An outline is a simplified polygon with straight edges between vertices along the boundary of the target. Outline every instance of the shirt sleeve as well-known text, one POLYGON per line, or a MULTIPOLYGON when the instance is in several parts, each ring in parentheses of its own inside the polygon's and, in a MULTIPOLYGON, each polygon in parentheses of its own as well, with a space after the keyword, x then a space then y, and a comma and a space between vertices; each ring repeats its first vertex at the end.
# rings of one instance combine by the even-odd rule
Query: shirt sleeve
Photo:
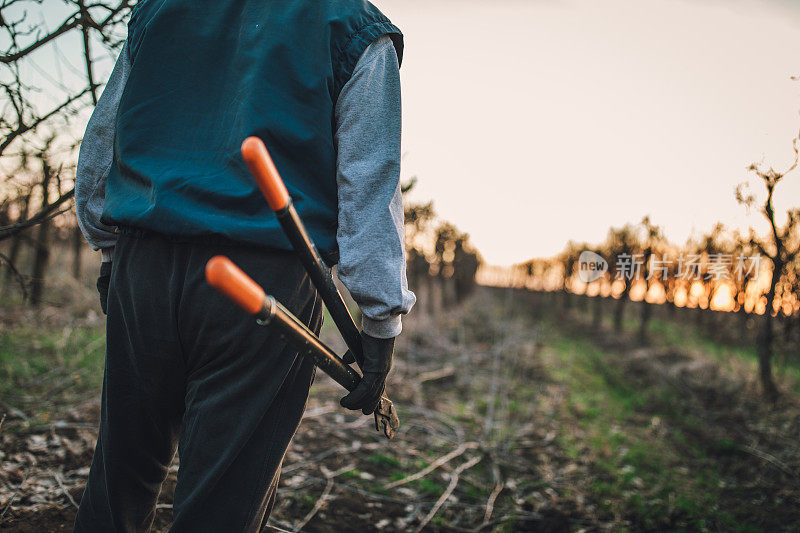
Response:
POLYGON ((372 43, 361 56, 350 79, 342 89, 335 108, 335 140, 337 149, 338 221, 337 241, 339 248, 338 276, 362 311, 362 330, 376 338, 391 338, 402 332, 401 316, 411 309, 417 298, 407 287, 404 233, 404 218, 399 177, 400 172, 401 98, 398 60, 391 38, 384 35, 372 43))
POLYGON ((115 227, 104 224, 100 221, 104 206, 106 180, 113 163, 113 151, 117 109, 130 72, 130 61, 127 43, 124 44, 111 75, 95 108, 88 123, 80 148, 76 173, 75 192, 75 202, 78 224, 83 234, 93 249, 103 249, 103 261, 110 260, 117 238, 115 227))

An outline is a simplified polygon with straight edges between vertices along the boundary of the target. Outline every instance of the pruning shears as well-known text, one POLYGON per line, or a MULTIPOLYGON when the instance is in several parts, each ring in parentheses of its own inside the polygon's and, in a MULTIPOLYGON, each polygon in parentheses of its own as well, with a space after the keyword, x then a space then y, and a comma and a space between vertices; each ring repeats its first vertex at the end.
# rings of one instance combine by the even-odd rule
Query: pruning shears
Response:
MULTIPOLYGON (((249 137, 242 143, 242 155, 264 196, 323 301, 352 356, 360 367, 364 359, 360 334, 332 278, 331 272, 322 259, 293 205, 289 193, 262 140, 257 137, 249 137)), ((318 336, 225 256, 215 256, 206 264, 206 278, 209 284, 256 318, 260 325, 274 327, 286 341, 297 349, 301 355, 313 357, 316 365, 350 392, 360 383, 361 376, 330 348, 321 341, 318 336)), ((374 412, 375 428, 391 440, 399 428, 399 418, 392 402, 384 394, 374 412)))

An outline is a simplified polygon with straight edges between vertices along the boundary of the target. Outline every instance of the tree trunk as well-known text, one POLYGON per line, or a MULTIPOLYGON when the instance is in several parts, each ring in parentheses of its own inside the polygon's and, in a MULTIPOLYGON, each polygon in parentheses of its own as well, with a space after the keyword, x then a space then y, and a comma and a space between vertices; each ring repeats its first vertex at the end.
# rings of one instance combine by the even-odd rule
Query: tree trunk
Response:
POLYGON ((436 276, 430 278, 430 282, 429 287, 430 287, 431 305, 430 309, 433 316, 440 316, 443 310, 442 286, 441 277, 436 276))
MULTIPOLYGON (((52 222, 50 218, 45 218, 39 225, 36 239, 35 240, 35 250, 34 261, 31 284, 31 305, 35 307, 41 304, 44 287, 44 279, 49 258, 49 239, 50 229, 52 222)), ((43 154, 42 162, 43 174, 41 185, 42 196, 41 205, 43 212, 49 205, 49 185, 52 173, 49 165, 43 154)))
POLYGON ((702 309, 699 305, 693 309, 694 314, 696 315, 695 320, 695 324, 700 328, 705 328, 707 320, 706 310, 702 309))
POLYGON ((666 303, 666 306, 667 312, 670 318, 674 317, 678 308, 674 301, 674 299, 668 299, 666 303))
POLYGON ((36 306, 41 304, 44 287, 44 279, 49 258, 49 238, 51 222, 49 219, 39 224, 35 247, 34 264, 32 273, 31 288, 31 305, 36 306))
POLYGON ((617 301, 617 302, 614 314, 614 329, 618 332, 622 331, 623 322, 624 316, 624 309, 626 301, 627 295, 626 293, 623 293, 617 301))
POLYGON ((25 232, 20 232, 12 237, 11 245, 9 250, 8 259, 9 265, 7 265, 4 280, 4 293, 7 293, 13 283, 17 281, 12 270, 11 265, 17 266, 17 262, 20 254, 22 242, 24 238, 23 233, 25 232))
POLYGON ((82 268, 83 235, 80 228, 76 225, 72 232, 73 260, 72 271, 73 269, 73 277, 78 280, 81 280, 82 268))
MULTIPOLYGON (((16 282, 16 279, 12 280, 14 276, 11 266, 12 264, 16 268, 23 242, 26 238, 25 231, 15 234, 12 238, 11 246, 9 251, 8 258, 10 264, 6 270, 4 284, 4 292, 7 292, 12 282, 16 282)), ((28 216, 31 194, 32 193, 28 192, 23 203, 23 206, 18 221, 20 222, 27 220, 28 216)))
POLYGON ((571 309, 572 305, 571 294, 564 287, 561 291, 562 307, 567 311, 571 309))
POLYGON ((652 315, 652 305, 645 301, 641 301, 642 307, 640 318, 640 324, 639 328, 638 337, 639 344, 643 345, 647 345, 647 334, 648 326, 650 319, 652 315))
POLYGON ((793 316, 787 316, 781 313, 779 315, 782 326, 783 332, 783 339, 787 344, 792 341, 793 333, 793 316))
POLYGON ((766 305, 756 340, 756 348, 759 364, 759 374, 762 387, 762 392, 767 400, 771 402, 777 400, 778 392, 773 379, 771 362, 773 353, 773 343, 774 337, 772 313, 775 305, 776 288, 783 270, 784 265, 780 259, 780 249, 778 255, 770 258, 773 264, 770 286, 766 296, 766 305))
POLYGON ((796 314, 795 319, 795 331, 797 334, 797 343, 800 343, 800 312, 796 314))
POLYGON ((743 342, 747 340, 748 336, 748 326, 749 314, 745 310, 744 306, 742 305, 737 312, 739 316, 740 326, 739 325, 740 333, 740 338, 743 342))
POLYGON ((710 305, 706 311, 708 315, 706 323, 706 332, 708 336, 717 340, 723 340, 725 327, 720 327, 720 313, 711 309, 710 305))
POLYGON ((594 297, 593 313, 593 317, 592 324, 594 329, 600 329, 602 322, 602 307, 604 298, 599 294, 594 297))
POLYGON ((757 351, 759 366, 759 375, 762 388, 762 392, 768 401, 773 402, 778 398, 778 392, 773 379, 771 363, 772 353, 773 330, 772 323, 772 316, 768 307, 762 318, 757 338, 757 351))
POLYGON ((455 283, 452 275, 447 278, 442 278, 443 302, 444 308, 450 308, 454 306, 457 302, 455 296, 455 283))

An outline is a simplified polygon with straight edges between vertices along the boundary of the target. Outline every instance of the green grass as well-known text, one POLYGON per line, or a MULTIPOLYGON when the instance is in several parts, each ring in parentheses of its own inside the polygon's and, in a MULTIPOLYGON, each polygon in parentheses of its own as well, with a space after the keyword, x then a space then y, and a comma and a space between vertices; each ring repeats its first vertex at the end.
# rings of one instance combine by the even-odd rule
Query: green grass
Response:
POLYGON ((54 331, 27 325, 20 325, 0 333, 0 398, 7 404, 26 412, 34 422, 47 421, 47 404, 63 404, 67 396, 92 391, 99 391, 102 381, 105 350, 105 335, 103 326, 91 329, 77 328, 66 328, 54 331))
POLYGON ((719 508, 720 475, 708 458, 707 453, 736 453, 735 443, 718 441, 710 451, 687 436, 701 423, 689 414, 678 410, 682 403, 675 392, 655 387, 637 387, 614 362, 614 354, 604 352, 588 339, 568 338, 551 323, 546 331, 549 349, 553 350, 556 362, 551 369, 552 374, 570 388, 565 407, 575 419, 579 432, 564 431, 558 438, 559 443, 570 457, 577 459, 589 452, 599 473, 593 482, 593 492, 600 509, 610 514, 625 516, 639 528, 652 529, 695 530, 718 529, 748 530, 748 526, 719 508), (666 436, 655 437, 649 428, 656 421, 668 428, 666 436))
POLYGON ((446 488, 446 483, 442 483, 429 477, 424 477, 419 479, 412 481, 407 484, 408 486, 426 496, 437 497, 441 495, 446 488))
MULTIPOLYGON (((671 347, 699 351, 711 356, 729 370, 734 362, 742 363, 748 366, 751 375, 757 375, 757 356, 754 343, 738 345, 722 343, 708 335, 704 329, 687 321, 672 320, 653 316, 648 325, 648 338, 652 346, 671 347)), ((773 348, 775 352, 772 360, 774 374, 795 392, 800 394, 800 359, 781 356, 777 343, 773 348)), ((628 305, 623 316, 622 331, 629 333, 638 333, 640 322, 638 308, 628 305)), ((602 315, 602 326, 608 330, 613 332, 613 308, 609 307, 602 315)), ((739 327, 739 322, 732 317, 728 327, 739 327)), ((591 308, 585 315, 585 319, 591 320, 591 308)), ((781 335, 776 331, 776 338, 781 335)), ((774 325, 777 331, 778 326, 774 325)))
POLYGON ((391 456, 377 452, 373 452, 367 459, 369 462, 382 467, 397 468, 402 467, 402 463, 397 459, 391 456))
MULTIPOLYGON (((701 328, 660 319, 653 318, 649 325, 649 336, 653 343, 660 346, 679 347, 686 349, 699 351, 711 356, 726 367, 729 367, 734 360, 748 365, 751 375, 756 375, 758 362, 755 346, 740 346, 723 344, 709 337, 701 328)), ((773 368, 776 376, 789 384, 794 391, 800 393, 800 360, 788 359, 783 362, 777 353, 773 358, 773 368)))
POLYGON ((354 469, 343 472, 338 476, 342 479, 349 480, 356 480, 360 479, 362 472, 357 469, 354 469))

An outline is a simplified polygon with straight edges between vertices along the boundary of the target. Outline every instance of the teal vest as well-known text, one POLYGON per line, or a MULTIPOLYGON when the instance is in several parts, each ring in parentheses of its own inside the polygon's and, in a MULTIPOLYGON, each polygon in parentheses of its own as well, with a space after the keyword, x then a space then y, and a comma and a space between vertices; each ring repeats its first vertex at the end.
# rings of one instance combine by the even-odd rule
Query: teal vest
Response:
POLYGON ((113 164, 107 181, 103 223, 153 232, 188 240, 220 240, 290 249, 288 242, 240 156, 240 145, 247 136, 257 135, 264 141, 317 248, 328 256, 335 256, 337 220, 336 153, 334 142, 334 106, 364 49, 379 36, 389 34, 401 60, 403 47, 401 33, 376 7, 364 0, 142 0, 134 10, 129 23, 128 44, 132 68, 118 110, 113 164))

